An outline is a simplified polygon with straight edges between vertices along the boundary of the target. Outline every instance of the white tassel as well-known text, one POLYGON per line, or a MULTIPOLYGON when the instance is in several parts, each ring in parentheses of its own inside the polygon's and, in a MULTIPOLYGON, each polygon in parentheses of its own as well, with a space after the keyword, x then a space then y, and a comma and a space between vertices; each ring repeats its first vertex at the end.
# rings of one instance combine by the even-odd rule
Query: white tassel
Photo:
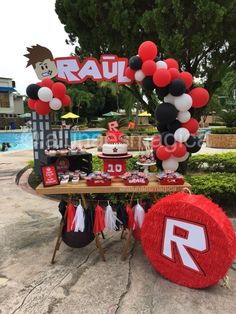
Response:
POLYGON ((138 203, 137 204, 134 208, 134 219, 136 223, 137 223, 140 228, 142 227, 142 225, 144 218, 145 212, 142 206, 138 203))
POLYGON ((74 216, 73 225, 75 222, 75 227, 74 231, 76 232, 81 231, 79 232, 83 232, 85 227, 85 223, 84 210, 81 204, 81 202, 77 207, 75 217, 74 216))
POLYGON ((106 228, 111 230, 113 231, 117 230, 116 221, 119 221, 122 225, 122 223, 117 217, 113 211, 112 208, 108 202, 108 206, 106 207, 105 216, 105 224, 106 228))

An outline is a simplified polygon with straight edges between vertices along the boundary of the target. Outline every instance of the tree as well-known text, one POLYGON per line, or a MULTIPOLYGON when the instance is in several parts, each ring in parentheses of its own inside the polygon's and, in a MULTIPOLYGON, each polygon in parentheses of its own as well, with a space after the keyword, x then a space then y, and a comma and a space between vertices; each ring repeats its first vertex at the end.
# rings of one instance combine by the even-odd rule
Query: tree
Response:
MULTIPOLYGON (((236 28, 236 0, 215 1, 195 0, 191 1, 185 0, 160 0, 140 1, 126 0, 100 1, 92 0, 84 2, 83 0, 56 0, 56 11, 69 36, 70 42, 80 46, 79 51, 84 51, 98 58, 102 53, 112 53, 128 57, 137 54, 137 49, 140 43, 146 40, 151 40, 158 44, 160 51, 165 53, 165 57, 173 57, 179 61, 182 69, 188 71, 197 77, 201 77, 211 95, 220 86, 222 78, 229 69, 235 66, 236 28)), ((136 85, 134 83, 130 90, 137 99, 145 104, 136 85)), ((148 97, 149 102, 156 100, 148 97)))

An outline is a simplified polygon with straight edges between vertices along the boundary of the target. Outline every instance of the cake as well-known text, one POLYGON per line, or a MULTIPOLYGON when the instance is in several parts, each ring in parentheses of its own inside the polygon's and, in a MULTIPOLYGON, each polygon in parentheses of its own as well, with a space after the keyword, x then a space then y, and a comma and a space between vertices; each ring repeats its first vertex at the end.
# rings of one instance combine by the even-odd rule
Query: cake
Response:
POLYGON ((102 151, 103 155, 118 156, 127 155, 128 147, 129 146, 125 143, 124 142, 124 134, 123 132, 115 131, 108 131, 106 134, 106 142, 102 147, 102 151))

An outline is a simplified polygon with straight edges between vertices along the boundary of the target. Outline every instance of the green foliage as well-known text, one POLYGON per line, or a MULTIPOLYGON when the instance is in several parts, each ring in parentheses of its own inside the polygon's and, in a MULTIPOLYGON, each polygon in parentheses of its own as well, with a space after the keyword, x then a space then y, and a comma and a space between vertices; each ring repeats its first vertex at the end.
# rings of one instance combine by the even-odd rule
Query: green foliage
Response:
POLYGON ((219 87, 222 77, 235 62, 235 55, 236 33, 235 27, 236 19, 236 0, 216 1, 211 0, 207 1, 203 0, 184 1, 162 0, 138 1, 128 0, 124 1, 116 0, 103 2, 96 0, 84 2, 84 0, 56 0, 56 11, 72 43, 79 43, 81 50, 98 58, 102 53, 112 53, 121 56, 129 57, 137 53, 137 49, 140 43, 146 40, 152 40, 158 44, 160 51, 165 53, 165 57, 171 57, 176 58, 184 69, 206 81, 206 86, 212 94, 215 89, 219 87))
POLYGON ((229 109, 231 110, 223 111, 219 114, 219 115, 221 119, 222 119, 226 126, 230 128, 235 127, 236 127, 236 109, 229 109))
POLYGON ((226 128, 212 128, 211 131, 212 134, 236 134, 236 127, 231 127, 226 128))
POLYGON ((203 175, 193 175, 195 176, 190 175, 186 176, 186 180, 192 185, 192 192, 195 194, 202 194, 210 198, 215 202, 221 204, 231 203, 231 205, 235 204, 236 200, 236 173, 210 173, 203 175))
POLYGON ((202 172, 202 171, 210 173, 211 172, 219 172, 236 173, 236 153, 232 152, 228 152, 228 153, 215 154, 209 155, 211 154, 202 154, 191 156, 188 161, 188 170, 192 172, 202 172))
POLYGON ((29 168, 34 168, 34 160, 31 160, 26 163, 31 167, 29 168))

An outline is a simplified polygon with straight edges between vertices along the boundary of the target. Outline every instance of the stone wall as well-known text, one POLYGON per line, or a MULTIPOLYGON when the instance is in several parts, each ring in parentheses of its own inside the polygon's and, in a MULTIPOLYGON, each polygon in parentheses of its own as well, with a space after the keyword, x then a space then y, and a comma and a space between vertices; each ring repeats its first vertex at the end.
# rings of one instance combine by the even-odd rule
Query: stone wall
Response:
POLYGON ((207 134, 206 141, 206 145, 207 147, 218 148, 236 148, 236 134, 207 134))

